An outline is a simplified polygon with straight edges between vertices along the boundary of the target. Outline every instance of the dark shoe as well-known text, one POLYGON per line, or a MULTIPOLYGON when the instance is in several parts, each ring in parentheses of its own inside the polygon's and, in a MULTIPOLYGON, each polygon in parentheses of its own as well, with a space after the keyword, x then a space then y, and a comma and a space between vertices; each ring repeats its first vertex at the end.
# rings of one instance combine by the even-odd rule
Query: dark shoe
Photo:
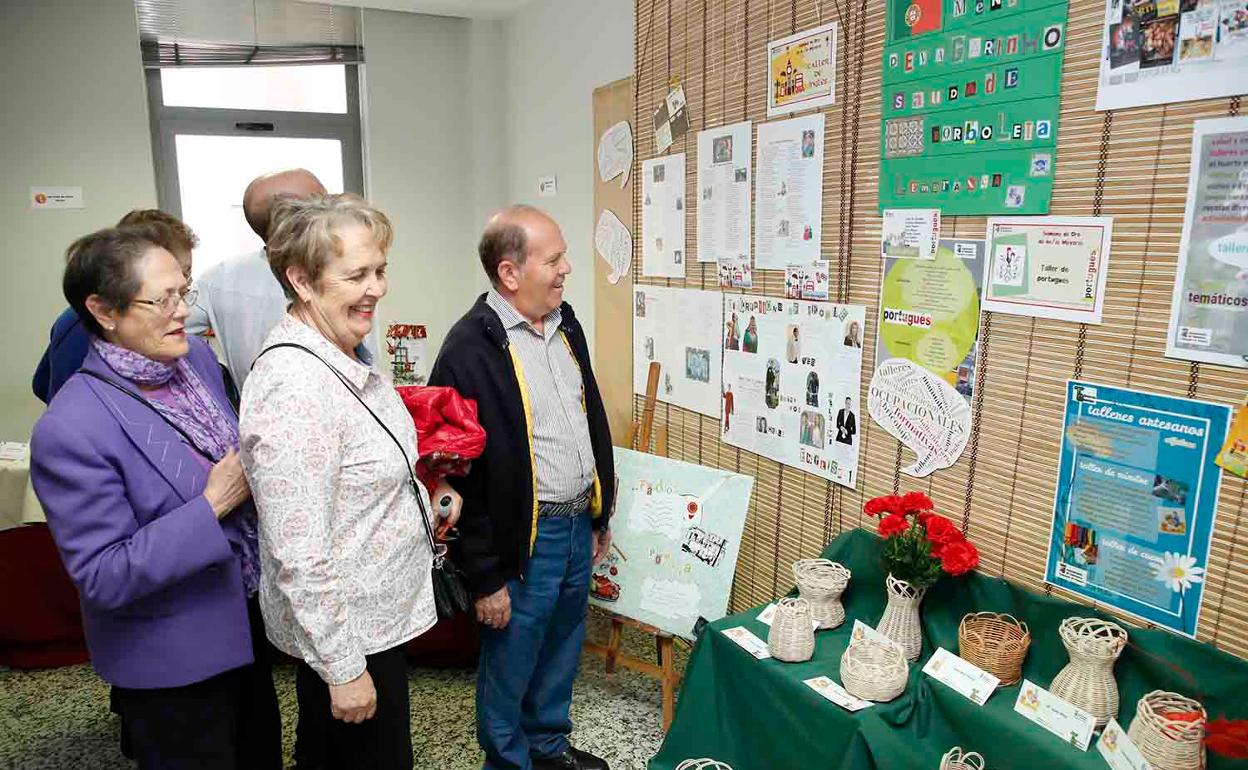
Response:
POLYGON ((569 746, 562 754, 543 758, 533 758, 532 765, 535 770, 609 770, 608 762, 591 754, 569 746))

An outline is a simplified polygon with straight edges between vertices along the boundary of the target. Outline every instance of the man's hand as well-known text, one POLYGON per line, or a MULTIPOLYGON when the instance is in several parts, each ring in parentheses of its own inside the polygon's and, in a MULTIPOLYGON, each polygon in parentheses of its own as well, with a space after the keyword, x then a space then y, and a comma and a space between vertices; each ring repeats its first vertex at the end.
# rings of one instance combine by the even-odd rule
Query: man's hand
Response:
POLYGON ((493 594, 477 599, 475 603, 476 612, 478 621, 493 629, 498 630, 504 629, 508 625, 511 614, 510 598, 508 588, 504 586, 493 594))
POLYGON ((594 532, 594 543, 593 564, 596 565, 602 561, 607 555, 610 549, 612 541, 612 534, 609 527, 594 532))
POLYGON ((329 685, 331 701, 331 713, 333 717, 349 724, 358 724, 373 717, 376 711, 376 692, 370 675, 366 669, 358 678, 341 685, 329 685))

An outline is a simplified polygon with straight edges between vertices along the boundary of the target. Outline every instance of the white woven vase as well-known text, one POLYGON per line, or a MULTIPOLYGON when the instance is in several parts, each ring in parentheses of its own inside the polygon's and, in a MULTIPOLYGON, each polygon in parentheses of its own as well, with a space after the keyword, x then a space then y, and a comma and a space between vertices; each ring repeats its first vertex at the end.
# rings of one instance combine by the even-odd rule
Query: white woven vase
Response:
POLYGON ((900 645, 908 662, 914 663, 920 655, 922 646, 922 636, 920 616, 920 605, 927 589, 915 587, 906 581, 896 579, 893 575, 889 574, 886 581, 887 591, 887 603, 884 613, 876 627, 877 631, 900 645))
POLYGON ((845 619, 845 612, 841 599, 851 577, 851 572, 844 566, 826 559, 799 559, 792 566, 795 581, 801 596, 809 602, 813 617, 818 621, 820 630, 832 629, 841 625, 845 619))
POLYGON ((1206 765, 1206 753, 1204 743, 1207 713, 1199 702, 1176 693, 1157 690, 1147 694, 1140 699, 1135 716, 1128 729, 1128 735, 1154 770, 1202 770, 1206 765), (1175 719, 1169 716, 1177 712, 1194 712, 1201 716, 1195 721, 1175 719))
POLYGON ((1059 626, 1059 635, 1070 656, 1070 662, 1056 675, 1049 688, 1050 692, 1091 714, 1096 720, 1096 728, 1100 729, 1112 718, 1116 718, 1119 706, 1119 694, 1113 671, 1114 664, 1128 642, 1128 634, 1122 627, 1112 622, 1093 618, 1071 618, 1064 619, 1059 626))
POLYGON ((814 629, 809 602, 801 598, 785 597, 778 602, 768 636, 768 650, 774 658, 786 662, 804 662, 812 657, 814 649, 814 629))
POLYGON ((984 770, 984 758, 977 752, 964 752, 961 748, 955 746, 943 756, 940 766, 940 770, 984 770))

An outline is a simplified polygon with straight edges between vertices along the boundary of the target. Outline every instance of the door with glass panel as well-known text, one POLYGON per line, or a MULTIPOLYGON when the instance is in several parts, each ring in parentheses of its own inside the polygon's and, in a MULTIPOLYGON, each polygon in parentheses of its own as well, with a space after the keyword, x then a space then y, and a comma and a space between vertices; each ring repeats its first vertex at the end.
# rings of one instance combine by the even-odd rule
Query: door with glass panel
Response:
POLYGON ((319 178, 329 192, 364 192, 359 122, 358 79, 354 65, 301 65, 297 66, 179 67, 149 70, 147 77, 160 208, 183 219, 201 239, 194 256, 195 277, 227 257, 259 249, 262 244, 243 218, 242 197, 247 183, 260 174, 298 167, 307 168, 319 178))

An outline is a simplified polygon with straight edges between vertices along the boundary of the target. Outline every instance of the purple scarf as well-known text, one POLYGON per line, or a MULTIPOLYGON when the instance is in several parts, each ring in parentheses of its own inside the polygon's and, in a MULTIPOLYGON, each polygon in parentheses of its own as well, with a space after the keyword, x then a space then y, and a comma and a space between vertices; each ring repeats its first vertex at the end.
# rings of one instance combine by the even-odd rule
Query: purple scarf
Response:
MULTIPOLYGON (((201 454, 217 462, 239 444, 238 426, 235 417, 222 409, 198 374, 184 357, 170 364, 153 360, 133 351, 93 337, 92 341, 94 348, 107 365, 123 378, 138 386, 151 387, 167 386, 170 396, 168 401, 145 399, 148 404, 185 434, 201 454)), ((260 575, 257 528, 254 507, 247 505, 225 519, 224 524, 235 524, 241 536, 237 542, 230 537, 231 545, 241 560, 243 582, 249 597, 258 589, 260 575)))

